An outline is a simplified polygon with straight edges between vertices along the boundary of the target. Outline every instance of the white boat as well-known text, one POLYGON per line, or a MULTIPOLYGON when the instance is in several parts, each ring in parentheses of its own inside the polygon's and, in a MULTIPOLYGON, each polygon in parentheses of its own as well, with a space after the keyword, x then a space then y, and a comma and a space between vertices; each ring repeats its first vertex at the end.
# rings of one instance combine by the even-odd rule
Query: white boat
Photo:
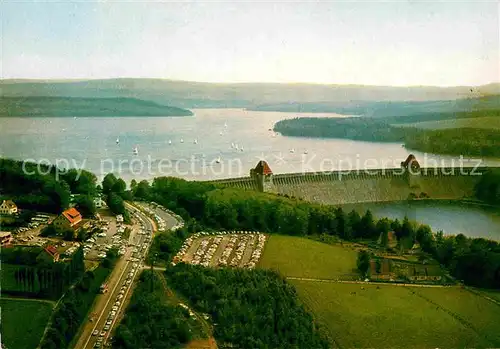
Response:
POLYGON ((296 151, 293 149, 294 148, 290 149, 290 153, 294 153, 296 151))
POLYGON ((223 132, 221 130, 220 133, 221 137, 223 134, 223 132))
POLYGON ((198 140, 196 138, 194 141, 194 144, 198 144, 198 140))
POLYGON ((216 160, 216 163, 220 163, 221 161, 220 155, 216 160))
POLYGON ((308 154, 308 150, 304 150, 304 154, 308 154))
POLYGON ((227 128, 227 123, 226 124, 225 122, 224 127, 227 128))
POLYGON ((233 147, 234 149, 235 145, 232 141, 231 146, 232 149, 233 147))
POLYGON ((138 155, 138 150, 137 146, 135 147, 134 147, 133 151, 134 155, 138 155))
POLYGON ((172 143, 172 141, 170 139, 168 143, 170 146, 172 143))
POLYGON ((181 138, 180 143, 184 143, 184 140, 182 139, 181 138))
POLYGON ((238 150, 239 148, 238 144, 235 144, 235 149, 238 150))
POLYGON ((116 139, 116 144, 119 144, 119 138, 116 139))

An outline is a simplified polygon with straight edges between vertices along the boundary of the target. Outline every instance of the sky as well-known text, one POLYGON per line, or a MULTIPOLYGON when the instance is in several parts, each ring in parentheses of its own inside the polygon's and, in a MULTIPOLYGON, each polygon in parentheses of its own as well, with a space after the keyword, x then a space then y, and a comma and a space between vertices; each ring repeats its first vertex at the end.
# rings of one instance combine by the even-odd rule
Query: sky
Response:
POLYGON ((64 79, 92 79, 122 77, 153 78, 213 82, 295 82, 405 86, 414 85, 454 86, 459 85, 479 85, 500 81, 500 2, 378 1, 348 2, 332 1, 274 2, 244 1, 220 2, 100 1, 49 1, 39 2, 3 0, 0 13, 2 23, 1 78, 64 79))

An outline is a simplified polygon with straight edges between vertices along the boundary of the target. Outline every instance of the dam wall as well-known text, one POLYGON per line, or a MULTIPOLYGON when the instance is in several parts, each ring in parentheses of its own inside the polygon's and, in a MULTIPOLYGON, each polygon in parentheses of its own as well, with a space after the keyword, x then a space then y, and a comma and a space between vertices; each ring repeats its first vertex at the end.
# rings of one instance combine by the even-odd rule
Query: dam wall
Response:
POLYGON ((406 167, 391 169, 385 169, 350 171, 341 171, 306 173, 273 174, 267 166, 267 173, 253 171, 249 177, 237 178, 212 181, 212 183, 238 188, 285 195, 319 203, 337 205, 370 202, 377 202, 400 201, 422 198, 455 200, 474 197, 474 189, 482 175, 489 168, 463 168, 420 168, 411 171, 406 167))

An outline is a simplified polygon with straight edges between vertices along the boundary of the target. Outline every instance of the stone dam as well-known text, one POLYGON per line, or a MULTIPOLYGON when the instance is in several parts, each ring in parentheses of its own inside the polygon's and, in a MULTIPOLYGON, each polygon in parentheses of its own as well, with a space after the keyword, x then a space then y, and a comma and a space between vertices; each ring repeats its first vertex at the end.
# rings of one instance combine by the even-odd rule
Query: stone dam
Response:
POLYGON ((320 172, 307 173, 273 174, 268 164, 264 161, 260 161, 255 168, 250 171, 250 176, 246 177, 217 180, 209 182, 216 184, 244 189, 285 195, 323 204, 339 205, 369 202, 383 202, 425 199, 439 199, 454 200, 474 198, 474 189, 480 178, 482 173, 491 168, 483 167, 455 167, 421 168, 414 156, 410 155, 402 164, 400 168, 320 172))

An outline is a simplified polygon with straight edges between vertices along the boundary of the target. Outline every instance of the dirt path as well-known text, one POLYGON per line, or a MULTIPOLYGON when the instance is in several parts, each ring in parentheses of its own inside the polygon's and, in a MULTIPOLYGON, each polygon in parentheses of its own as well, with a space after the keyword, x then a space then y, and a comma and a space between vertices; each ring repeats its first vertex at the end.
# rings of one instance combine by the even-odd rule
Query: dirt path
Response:
MULTIPOLYGON (((217 345, 215 340, 213 336, 212 330, 210 324, 197 312, 190 307, 189 308, 194 314, 197 319, 201 324, 205 333, 210 337, 207 339, 197 339, 192 341, 186 345, 186 348, 207 349, 216 349, 217 345)), ((185 303, 178 298, 172 290, 168 287, 166 279, 163 273, 157 272, 160 279, 164 289, 168 296, 174 298, 175 302, 180 303, 185 303)))
POLYGON ((395 286, 406 287, 419 287, 436 288, 440 288, 461 287, 459 286, 450 286, 438 285, 416 284, 394 283, 386 283, 376 282, 366 281, 368 282, 362 281, 353 281, 333 279, 326 279, 308 278, 290 277, 286 277, 286 279, 291 280, 307 281, 318 282, 337 283, 354 284, 368 284, 380 286, 383 285, 395 286))
POLYGON ((41 302, 47 303, 51 304, 53 308, 55 308, 57 304, 57 302, 52 300, 42 299, 28 298, 24 298, 8 297, 2 296, 0 299, 1 300, 7 300, 22 301, 41 302))

